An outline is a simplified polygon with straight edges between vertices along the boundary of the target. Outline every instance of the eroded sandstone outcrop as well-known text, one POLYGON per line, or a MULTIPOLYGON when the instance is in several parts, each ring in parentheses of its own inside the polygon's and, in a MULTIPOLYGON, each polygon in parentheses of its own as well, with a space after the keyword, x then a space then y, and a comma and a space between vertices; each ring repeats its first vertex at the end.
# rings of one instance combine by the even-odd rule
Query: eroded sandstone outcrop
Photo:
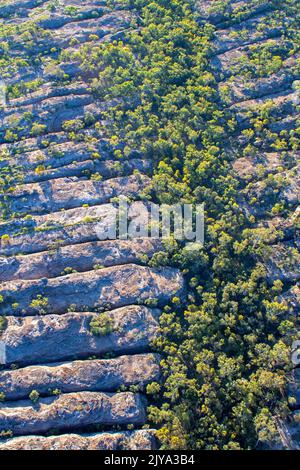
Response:
POLYGON ((114 359, 104 360, 96 360, 76 361, 65 363, 52 363, 48 366, 44 365, 36 365, 14 370, 0 371, 0 390, 4 395, 6 400, 16 400, 28 397, 33 389, 43 396, 52 395, 56 390, 60 393, 65 393, 85 391, 103 391, 107 392, 116 391, 120 388, 136 385, 142 390, 149 382, 158 380, 160 374, 158 356, 151 354, 122 356, 114 359))
POLYGON ((95 392, 83 392, 77 393, 63 394, 56 397, 40 398, 38 402, 34 403, 29 400, 14 402, 10 402, 0 405, 0 430, 9 430, 15 435, 22 435, 40 433, 44 433, 52 429, 61 430, 76 429, 85 427, 91 425, 103 425, 107 426, 116 424, 123 425, 130 424, 143 425, 146 419, 145 410, 145 404, 141 395, 127 392, 114 394, 95 392))
POLYGON ((150 259, 156 251, 163 250, 163 245, 160 239, 140 239, 132 240, 110 240, 99 242, 81 243, 77 245, 70 245, 64 246, 55 250, 22 256, 10 257, 0 257, 0 282, 21 279, 25 280, 57 277, 63 275, 67 269, 82 272, 98 268, 139 262, 141 255, 145 255, 150 259))
POLYGON ((296 239, 295 243, 289 242, 272 245, 266 248, 261 257, 265 268, 267 272, 267 278, 271 283, 278 279, 284 282, 294 282, 300 279, 300 273, 299 269, 300 263, 300 255, 296 239))
POLYGON ((8 441, 0 445, 0 451, 3 450, 151 450, 156 449, 155 431, 139 430, 138 431, 128 432, 100 433, 88 435, 68 434, 48 437, 38 436, 31 436, 15 438, 8 441))
MULTIPOLYGON (((116 238, 116 231, 117 221, 119 214, 119 208, 118 204, 104 204, 104 205, 89 207, 80 207, 63 211, 53 212, 50 214, 32 216, 0 224, 0 255, 7 256, 34 253, 56 249, 59 247, 68 245, 116 238)), ((129 204, 128 217, 133 223, 138 220, 142 211, 147 207, 146 203, 139 201, 129 204)))
POLYGON ((112 160, 102 161, 95 159, 88 159, 81 162, 76 161, 62 167, 52 168, 37 167, 37 170, 24 173, 26 174, 21 173, 21 178, 24 183, 32 183, 46 181, 53 179, 71 177, 91 177, 100 175, 101 178, 115 178, 121 175, 127 176, 137 171, 143 174, 150 174, 153 167, 151 160, 132 158, 132 159, 119 162, 116 162, 112 160))
POLYGON ((104 181, 79 180, 76 178, 64 178, 54 179, 46 182, 21 185, 14 191, 13 195, 6 199, 11 211, 18 213, 25 213, 29 212, 35 214, 46 212, 55 212, 64 209, 69 209, 81 206, 85 204, 92 205, 108 203, 113 198, 121 195, 135 199, 149 186, 150 180, 146 176, 138 175, 131 175, 131 176, 112 179, 104 181))
POLYGON ((7 325, 0 338, 3 355, 1 362, 5 364, 37 364, 53 362, 65 359, 88 357, 92 355, 103 355, 107 353, 117 354, 134 353, 148 350, 151 342, 156 336, 158 332, 158 324, 159 310, 154 310, 141 306, 130 306, 111 311, 104 312, 111 321, 111 333, 97 336, 91 332, 91 322, 97 319, 97 313, 79 312, 67 313, 63 315, 50 315, 20 318, 10 316, 6 318, 7 325))
POLYGON ((99 71, 81 67, 77 55, 81 44, 100 45, 102 41, 122 40, 127 29, 133 26, 134 12, 116 4, 113 8, 106 2, 90 0, 67 0, 53 4, 43 0, 8 0, 0 8, 1 38, 9 47, 0 76, 9 87, 5 106, 1 106, 0 143, 1 200, 0 243, 0 363, 0 432, 3 439, 11 433, 25 438, 3 440, 0 449, 105 449, 118 450, 153 449, 156 445, 154 432, 141 430, 126 432, 127 426, 143 426, 146 420, 146 385, 150 382, 160 380, 159 357, 151 353, 152 343, 159 333, 160 310, 148 307, 163 306, 176 295, 184 299, 183 277, 178 270, 169 268, 153 269, 141 265, 163 248, 161 240, 131 237, 118 241, 116 230, 119 197, 125 197, 131 202, 128 217, 131 225, 138 221, 150 192, 149 182, 153 169, 153 161, 139 151, 108 137, 105 111, 118 102, 119 98, 109 100, 98 98, 88 80, 98 77, 99 71), (81 434, 65 434, 48 437, 44 435, 77 431, 81 434), (102 427, 108 431, 99 434, 102 427))
POLYGON ((174 295, 181 296, 184 292, 184 284, 182 275, 178 270, 170 268, 161 268, 157 269, 131 264, 80 273, 76 273, 53 279, 46 279, 22 281, 12 281, 1 284, 0 291, 3 301, 1 308, 2 315, 29 315, 43 313, 66 313, 71 306, 75 310, 85 310, 103 308, 110 306, 115 308, 137 303, 145 303, 154 299, 158 305, 162 305, 172 299, 174 295))

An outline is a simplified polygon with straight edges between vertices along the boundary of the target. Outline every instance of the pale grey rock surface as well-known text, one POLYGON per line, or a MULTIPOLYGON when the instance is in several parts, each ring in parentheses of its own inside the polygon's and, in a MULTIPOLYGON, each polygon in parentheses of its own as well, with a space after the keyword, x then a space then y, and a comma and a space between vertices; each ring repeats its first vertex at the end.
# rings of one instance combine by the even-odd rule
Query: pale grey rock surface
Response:
POLYGON ((0 430, 11 430, 15 436, 20 435, 43 433, 47 432, 52 429, 61 430, 65 430, 82 428, 91 425, 104 425, 108 426, 117 424, 124 425, 130 424, 143 425, 146 419, 145 407, 145 403, 144 399, 141 395, 128 392, 112 394, 97 392, 82 392, 76 393, 63 394, 56 397, 40 398, 38 402, 34 403, 29 400, 21 400, 17 402, 8 402, 0 405, 0 430))
POLYGON ((28 436, 11 439, 4 443, 0 444, 0 451, 3 450, 155 450, 157 445, 155 437, 155 432, 150 430, 139 430, 130 432, 100 433, 88 435, 68 434, 48 437, 38 436, 28 436))
POLYGON ((0 390, 5 396, 5 400, 16 400, 29 397, 31 391, 35 390, 44 396, 50 396, 57 390, 64 393, 87 391, 102 391, 109 392, 116 391, 123 386, 127 388, 133 385, 138 385, 141 392, 149 382, 158 380, 160 376, 159 363, 159 357, 152 354, 143 354, 139 355, 134 355, 122 356, 112 359, 76 361, 64 363, 52 363, 48 365, 39 365, 31 366, 15 370, 0 371, 0 390))
POLYGON ((13 281, 2 283, 0 287, 0 294, 3 298, 1 309, 1 315, 29 315, 43 313, 66 313, 72 304, 74 310, 85 310, 109 307, 116 308, 137 303, 144 303, 155 299, 159 305, 164 305, 176 295, 180 297, 184 295, 184 284, 183 277, 179 270, 171 268, 150 268, 132 264, 118 266, 80 273, 76 273, 57 278, 49 279, 44 278, 39 280, 13 281))
POLYGON ((125 196, 135 199, 150 185, 150 179, 142 175, 130 175, 132 176, 116 178, 104 181, 80 180, 76 178, 61 178, 39 183, 35 183, 24 185, 19 185, 11 196, 7 197, 7 202, 13 212, 20 213, 29 213, 34 214, 54 212, 64 209, 70 209, 79 207, 85 204, 91 205, 104 204, 108 202, 113 198, 119 196, 125 196))
MULTIPOLYGON (((116 238, 116 230, 119 213, 119 204, 108 204, 100 205, 89 207, 80 207, 76 208, 44 215, 34 215, 29 218, 18 219, 0 224, 0 256, 9 256, 34 253, 56 249, 59 247, 68 245, 116 238)), ((138 224, 141 213, 147 208, 147 203, 136 201, 129 204, 128 217, 132 224, 138 224)))
POLYGON ((53 362, 60 360, 76 358, 84 358, 94 355, 102 356, 107 353, 120 354, 142 352, 149 349, 151 341, 158 335, 158 326, 159 310, 153 310, 143 306, 132 305, 105 313, 112 321, 113 333, 103 336, 97 336, 91 333, 90 321, 97 319, 97 313, 79 312, 68 313, 63 315, 50 315, 20 318, 11 316, 6 318, 7 326, 0 338, 1 343, 4 347, 6 364, 37 364, 53 362))
POLYGON ((81 243, 77 245, 70 245, 56 249, 56 250, 21 256, 11 257, 0 257, 0 282, 21 279, 25 280, 57 277, 63 274, 65 268, 71 268, 79 272, 89 271, 98 266, 105 267, 133 263, 139 263, 141 255, 146 255, 149 259, 158 251, 164 251, 162 241, 158 239, 144 238, 145 239, 123 240, 110 240, 99 242, 81 243))

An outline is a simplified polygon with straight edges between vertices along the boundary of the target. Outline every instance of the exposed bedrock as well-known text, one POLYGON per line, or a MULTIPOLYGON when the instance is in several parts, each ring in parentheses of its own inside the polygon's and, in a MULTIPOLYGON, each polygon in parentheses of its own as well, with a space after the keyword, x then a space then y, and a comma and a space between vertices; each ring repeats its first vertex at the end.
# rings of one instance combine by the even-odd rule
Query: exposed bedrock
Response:
POLYGON ((299 70, 297 66, 298 54, 281 60, 281 66, 279 70, 275 72, 266 73, 262 76, 257 77, 255 73, 255 68, 251 59, 251 52, 261 46, 267 46, 275 51, 279 48, 283 51, 292 43, 285 39, 268 39, 257 44, 239 47, 218 55, 213 58, 211 63, 220 81, 233 76, 236 78, 230 80, 227 84, 231 83, 235 87, 236 83, 244 89, 243 93, 253 93, 261 95, 276 93, 277 90, 284 89, 291 85, 294 80, 299 76, 299 70), (251 88, 247 90, 247 85, 251 88), (273 84, 274 88, 269 87, 273 84))
POLYGON ((215 35, 215 39, 213 42, 215 48, 216 54, 219 54, 243 46, 257 43, 270 38, 277 38, 279 39, 284 29, 279 20, 277 23, 273 22, 266 27, 262 27, 268 20, 272 19, 270 14, 260 15, 242 22, 229 28, 216 31, 215 35))
POLYGON ((295 316, 299 317, 300 307, 300 284, 298 283, 297 283, 278 297, 278 301, 281 302, 287 307, 290 314, 294 314, 295 316))
POLYGON ((240 22, 242 18, 245 19, 268 11, 273 8, 272 2, 268 2, 263 0, 253 1, 250 2, 246 1, 232 0, 221 5, 213 0, 197 0, 196 5, 201 18, 215 25, 228 21, 234 22, 236 15, 237 17, 236 21, 240 22))
POLYGON ((1 310, 1 315, 27 315, 43 313, 66 313, 71 305, 73 309, 79 311, 111 306, 116 308, 136 303, 144 303, 150 299, 155 299, 161 305, 169 301, 173 295, 181 296, 184 292, 184 286, 183 277, 179 270, 169 268, 153 269, 132 264, 119 266, 81 273, 72 274, 58 278, 23 281, 11 281, 0 285, 0 294, 3 299, 1 310))
POLYGON ((165 249, 161 239, 148 238, 143 228, 148 226, 149 202, 154 161, 139 150, 111 136, 106 111, 124 98, 98 98, 91 85, 93 78, 98 78, 100 68, 83 64, 81 60, 95 46, 102 50, 102 43, 124 40, 126 31, 136 27, 137 13, 134 9, 122 10, 122 4, 112 6, 104 0, 66 0, 53 3, 47 0, 6 0, 0 8, 1 40, 5 41, 5 62, 2 77, 7 87, 6 103, 0 110, 0 166, 3 186, 0 207, 0 450, 151 450, 157 447, 154 430, 142 429, 147 421, 146 384, 161 381, 160 356, 154 353, 154 341, 160 333, 159 320, 161 308, 175 297, 185 299, 186 293, 182 272, 170 267, 153 268, 145 266, 147 259, 165 249), (120 232, 119 202, 123 195, 128 203, 128 237, 120 232))
POLYGON ((26 13, 28 14, 28 10, 29 10, 42 4, 47 0, 18 0, 13 2, 12 1, 4 2, 6 3, 2 6, 1 4, 0 11, 0 15, 1 19, 2 17, 6 18, 6 17, 15 13, 17 8, 20 9, 25 9, 26 13))
POLYGON ((227 82, 219 83, 219 89, 221 93, 227 93, 226 99, 227 105, 232 105, 254 99, 262 99, 267 96, 271 96, 276 93, 284 92, 284 90, 291 89, 295 80, 300 78, 300 72, 292 74, 292 72, 288 75, 284 72, 281 73, 275 74, 267 78, 261 78, 257 80, 244 79, 237 79, 232 83, 232 79, 227 82))
POLYGON ((71 39, 75 37, 81 43, 88 41, 91 34, 96 34, 100 38, 114 39, 121 31, 129 27, 132 17, 129 12, 118 10, 120 11, 112 11, 99 17, 95 17, 91 19, 73 19, 70 23, 68 22, 56 28, 54 23, 54 29, 50 28, 48 24, 43 24, 49 28, 44 30, 47 34, 35 38, 34 48, 26 41, 20 41, 17 34, 8 36, 13 40, 10 50, 11 54, 16 53, 27 58, 28 51, 36 55, 40 53, 49 54, 49 50, 55 47, 60 49, 68 47, 71 39), (24 42, 27 47, 24 49, 24 42))
POLYGON ((156 449, 155 431, 147 430, 138 430, 130 432, 100 433, 88 435, 68 434, 48 437, 38 436, 28 436, 11 439, 4 443, 0 444, 0 450, 152 450, 156 449))
POLYGON ((49 169, 62 169, 67 165, 81 163, 92 159, 94 163, 98 166, 98 172, 101 167, 108 159, 114 160, 115 164, 129 161, 134 158, 142 158, 141 153, 133 149, 129 150, 128 160, 120 160, 115 158, 114 150, 120 150, 124 148, 121 144, 112 146, 108 139, 104 137, 102 133, 94 130, 89 132, 83 128, 82 133, 85 138, 93 137, 93 142, 89 143, 70 139, 67 134, 60 132, 47 134, 47 143, 45 146, 45 137, 27 138, 13 144, 6 144, 0 145, 1 160, 0 161, 0 168, 8 166, 17 166, 20 172, 25 173, 32 171, 37 171, 40 173, 49 169))
POLYGON ((252 156, 252 155, 245 157, 241 157, 234 161, 232 166, 240 180, 245 181, 245 182, 264 178, 268 175, 282 172, 287 169, 294 167, 300 158, 300 152, 262 152, 252 156))
POLYGON ((127 176, 137 170, 138 171, 145 174, 151 173, 152 167, 152 162, 149 160, 138 159, 134 158, 135 159, 126 160, 118 162, 112 160, 102 161, 88 159, 81 162, 74 162, 62 167, 46 169, 42 169, 42 171, 28 171, 21 176, 24 178, 24 183, 29 183, 40 182, 58 178, 75 177, 84 177, 98 173, 103 178, 115 178, 121 175, 127 176))
POLYGON ((47 363, 76 358, 86 358, 93 355, 102 356, 107 353, 114 354, 132 354, 147 351, 151 342, 158 334, 158 320, 160 312, 156 309, 152 309, 142 306, 131 305, 131 306, 105 312, 111 324, 111 331, 104 335, 97 335, 92 332, 91 322, 98 319, 98 314, 87 312, 76 312, 63 315, 50 315, 20 318, 11 316, 6 318, 6 328, 0 338, 0 351, 1 364, 17 364, 22 365, 47 363))
POLYGON ((5 143, 5 132, 11 127, 10 120, 12 117, 25 124, 20 133, 19 137, 27 137, 30 131, 30 126, 23 121, 24 113, 31 112, 35 120, 46 126, 44 130, 44 134, 51 132, 60 132, 65 121, 76 119, 83 119, 85 114, 88 112, 98 117, 100 116, 101 103, 93 103, 93 99, 92 96, 86 95, 71 95, 63 97, 55 97, 47 98, 40 103, 32 105, 13 108, 7 108, 0 125, 0 142, 5 143))
MULTIPOLYGON (((235 115, 238 125, 239 131, 249 128, 253 115, 259 115, 259 109, 271 101, 273 106, 270 112, 271 119, 267 126, 275 132, 282 130, 291 130, 294 124, 293 120, 291 120, 291 117, 296 114, 300 101, 299 93, 298 91, 294 92, 292 89, 288 89, 281 92, 257 99, 242 101, 235 104, 229 108, 235 115)), ((295 119, 299 118, 297 114, 295 119)))
POLYGON ((29 95, 11 99, 7 102, 8 109, 14 109, 18 107, 36 104, 40 103, 45 100, 51 98, 67 96, 74 95, 90 95, 90 87, 85 83, 81 81, 78 81, 69 85, 61 86, 54 86, 49 83, 43 83, 38 91, 34 92, 29 95))
POLYGON ((152 354, 140 354, 142 355, 122 356, 115 359, 103 360, 96 360, 76 361, 65 363, 54 363, 47 366, 43 365, 26 367, 21 369, 4 371, 0 372, 0 390, 5 396, 5 400, 15 400, 29 397, 31 390, 35 390, 44 396, 52 395, 54 390, 64 393, 86 391, 100 391, 111 392, 116 391, 122 386, 128 387, 132 385, 138 385, 140 390, 144 389, 145 385, 152 381, 158 380, 160 375, 159 366, 159 357, 152 354))
POLYGON ((16 189, 13 195, 7 197, 7 201, 12 211, 19 213, 31 213, 54 212, 63 209, 71 209, 86 204, 94 205, 108 203, 110 199, 120 195, 135 198, 150 184, 149 178, 143 175, 131 175, 131 176, 112 179, 105 181, 78 180, 77 178, 62 178, 45 182, 21 185, 16 189))
POLYGON ((273 282, 277 279, 279 279, 283 282, 295 282, 300 279, 300 272, 299 268, 300 264, 300 254, 297 245, 299 246, 300 241, 299 239, 294 241, 294 243, 290 242, 283 243, 269 246, 265 248, 261 256, 264 266, 266 269, 266 275, 269 282, 273 282))
POLYGON ((146 255, 150 258, 158 251, 163 250, 163 245, 161 239, 144 238, 146 239, 135 239, 130 241, 124 240, 110 240, 99 242, 84 243, 76 245, 70 245, 56 249, 56 250, 21 256, 11 257, 0 257, 0 281, 5 281, 21 279, 25 280, 57 277, 62 275, 64 270, 71 269, 81 272, 103 267, 133 263, 138 263, 141 255, 146 255))
POLYGON ((113 394, 109 394, 97 392, 83 392, 77 393, 64 394, 57 397, 53 397, 41 398, 36 404, 29 400, 14 402, 10 402, 0 405, 0 430, 10 430, 15 435, 22 435, 38 433, 44 433, 52 429, 60 430, 77 429, 92 425, 125 425, 130 424, 143 425, 146 419, 144 398, 141 395, 128 392, 113 394))
POLYGON ((274 177, 273 181, 266 179, 248 184, 245 189, 241 191, 242 196, 244 200, 242 203, 249 213, 259 217, 267 216, 271 211, 276 202, 280 201, 290 207, 298 205, 300 194, 300 164, 290 170, 279 173, 279 175, 274 177))
POLYGON ((130 25, 132 17, 131 13, 126 11, 116 10, 109 13, 98 18, 94 18, 86 20, 72 22, 64 25, 56 30, 57 29, 52 30, 56 35, 52 34, 51 39, 47 38, 47 40, 43 42, 38 50, 39 51, 49 50, 49 46, 61 48, 69 46, 69 42, 74 36, 81 43, 87 42, 91 34, 95 34, 100 38, 105 38, 113 40, 118 37, 122 30, 127 29, 130 25))
MULTIPOLYGON (((62 246, 87 242, 111 239, 117 239, 116 227, 119 214, 119 209, 118 204, 110 204, 112 203, 98 206, 86 207, 81 207, 39 216, 33 216, 29 218, 16 220, 6 223, 0 224, 0 255, 9 256, 14 255, 34 253, 56 249, 62 246)), ((140 201, 130 203, 128 213, 128 220, 130 220, 130 225, 138 225, 141 220, 141 214, 147 213, 147 204, 140 201)))
POLYGON ((0 145, 0 149, 3 156, 0 163, 0 167, 4 167, 8 165, 16 165, 22 171, 34 171, 42 165, 44 169, 50 169, 61 168, 69 164, 82 162, 93 158, 95 161, 100 162, 99 157, 103 158, 112 157, 111 151, 108 141, 99 134, 95 135, 97 142, 90 146, 83 142, 78 142, 70 140, 64 133, 60 132, 46 135, 50 145, 46 147, 42 144, 43 141, 41 137, 35 138, 28 138, 20 142, 16 142, 14 145, 10 144, 0 145))

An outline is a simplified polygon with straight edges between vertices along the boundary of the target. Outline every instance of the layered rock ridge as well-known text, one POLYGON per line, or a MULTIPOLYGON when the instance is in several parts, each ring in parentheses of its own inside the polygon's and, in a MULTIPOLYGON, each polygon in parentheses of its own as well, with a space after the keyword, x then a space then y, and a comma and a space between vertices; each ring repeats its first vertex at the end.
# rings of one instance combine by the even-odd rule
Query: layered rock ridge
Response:
POLYGON ((0 108, 0 186, 0 363, 0 450, 104 450, 130 450, 153 449, 156 445, 154 432, 147 427, 147 385, 160 380, 159 358, 152 350, 152 342, 159 333, 159 319, 161 308, 175 296, 184 297, 184 284, 181 272, 170 267, 158 268, 148 267, 145 261, 164 248, 160 240, 148 238, 120 239, 104 239, 98 234, 108 232, 116 221, 119 197, 126 197, 131 204, 129 217, 138 216, 150 190, 152 163, 137 151, 125 149, 118 143, 108 139, 105 131, 107 124, 101 116, 111 103, 98 99, 86 83, 86 76, 73 57, 80 43, 120 40, 131 27, 134 14, 117 6, 112 10, 105 1, 59 1, 54 9, 51 1, 22 0, 15 2, 9 1, 0 7, 1 40, 10 45, 0 74, 7 87, 7 103, 0 108))

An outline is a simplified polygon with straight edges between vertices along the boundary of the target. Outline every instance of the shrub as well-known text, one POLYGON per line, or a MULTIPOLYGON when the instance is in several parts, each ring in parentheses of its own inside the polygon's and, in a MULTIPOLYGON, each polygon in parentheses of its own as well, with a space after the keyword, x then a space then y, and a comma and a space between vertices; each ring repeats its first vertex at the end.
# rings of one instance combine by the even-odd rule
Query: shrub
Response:
POLYGON ((63 130, 67 131, 68 132, 75 131, 75 132, 80 130, 84 128, 84 125, 82 121, 78 119, 74 119, 74 120, 65 121, 62 126, 63 130))
POLYGON ((160 393, 161 387, 158 382, 153 382, 149 384, 148 384, 146 388, 146 393, 149 395, 158 395, 160 393))
POLYGON ((114 329, 113 324, 113 319, 108 316, 107 314, 103 313, 101 314, 100 314, 95 318, 91 320, 90 325, 90 330, 93 335, 98 336, 104 336, 112 333, 114 329))
POLYGON ((46 312, 46 308, 48 305, 48 298, 44 298, 43 296, 39 294, 35 300, 34 298, 30 304, 30 307, 36 310, 41 314, 45 314, 46 312))
POLYGON ((40 395, 38 391, 34 390, 33 389, 29 395, 29 399, 34 403, 37 403, 40 397, 40 395))
POLYGON ((4 439, 8 438, 12 438, 13 436, 13 432, 10 430, 2 430, 0 433, 0 438, 4 439))
POLYGON ((45 133, 46 127, 46 125, 38 124, 39 123, 34 123, 32 126, 31 131, 31 135, 34 136, 39 136, 45 133))

